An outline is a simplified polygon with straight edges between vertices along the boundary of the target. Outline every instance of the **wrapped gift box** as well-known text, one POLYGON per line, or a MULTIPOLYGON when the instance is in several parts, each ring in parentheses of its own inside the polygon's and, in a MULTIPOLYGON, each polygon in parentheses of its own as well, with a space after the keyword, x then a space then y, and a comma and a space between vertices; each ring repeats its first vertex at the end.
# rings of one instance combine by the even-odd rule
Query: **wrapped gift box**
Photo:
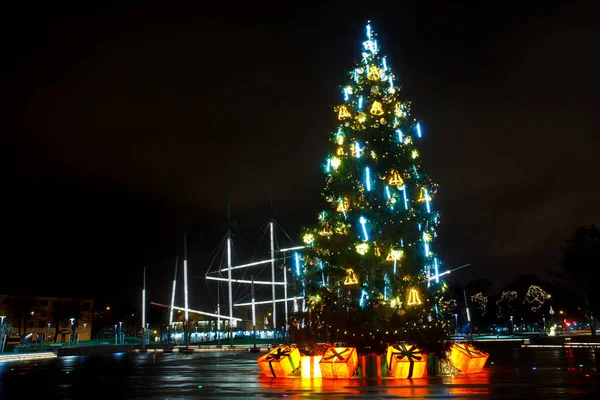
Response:
POLYGON ((358 357, 358 375, 364 378, 379 378, 386 377, 388 372, 385 355, 369 354, 371 355, 362 355, 358 357))
POLYGON ((450 354, 449 358, 453 365, 461 371, 465 373, 476 373, 481 372, 487 361, 489 354, 476 349, 476 348, 469 343, 453 343, 450 348, 450 354))
POLYGON ((285 377, 291 374, 295 369, 299 367, 301 358, 299 350, 297 348, 289 346, 280 346, 265 355, 260 357, 257 361, 262 372, 266 375, 272 377, 285 377))
POLYGON ((320 378, 322 377, 320 365, 320 362, 323 356, 320 355, 316 356, 301 356, 301 378, 320 378))
POLYGON ((323 378, 350 378, 353 376, 357 366, 357 353, 355 348, 349 347, 330 347, 323 356, 320 362, 321 373, 323 378))
POLYGON ((427 360, 426 354, 422 353, 420 349, 413 345, 402 345, 388 346, 387 350, 386 359, 387 366, 391 374, 395 378, 404 379, 421 378, 426 374, 427 360))

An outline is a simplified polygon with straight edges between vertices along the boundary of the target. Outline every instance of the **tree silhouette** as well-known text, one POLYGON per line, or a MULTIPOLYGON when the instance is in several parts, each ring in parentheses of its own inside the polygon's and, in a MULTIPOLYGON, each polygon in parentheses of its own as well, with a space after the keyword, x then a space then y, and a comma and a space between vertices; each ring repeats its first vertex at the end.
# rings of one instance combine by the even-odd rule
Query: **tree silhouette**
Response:
POLYGON ((568 293, 577 299, 586 316, 589 321, 592 335, 596 335, 596 319, 600 312, 600 295, 598 292, 597 283, 598 271, 600 271, 600 230, 594 225, 577 228, 573 237, 567 241, 564 250, 564 257, 560 267, 560 271, 556 276, 557 280, 565 289, 568 293))

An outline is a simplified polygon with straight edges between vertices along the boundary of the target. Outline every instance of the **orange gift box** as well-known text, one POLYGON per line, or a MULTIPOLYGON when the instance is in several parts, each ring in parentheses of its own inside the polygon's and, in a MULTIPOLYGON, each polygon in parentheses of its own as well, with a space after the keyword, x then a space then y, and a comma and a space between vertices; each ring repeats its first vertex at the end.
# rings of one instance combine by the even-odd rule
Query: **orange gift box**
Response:
POLYGON ((301 356, 301 378, 321 378, 322 376, 320 365, 320 362, 323 356, 321 355, 316 356, 301 356))
POLYGON ((464 373, 476 373, 481 372, 487 361, 489 354, 478 350, 469 343, 455 343, 451 345, 450 361, 453 365, 464 373))
POLYGON ((352 377, 357 367, 358 359, 356 349, 352 347, 329 347, 320 362, 321 373, 323 378, 339 378, 343 379, 352 377))
POLYGON ((300 353, 297 348, 289 346, 280 346, 265 355, 260 357, 257 361, 262 372, 266 375, 272 377, 285 377, 291 374, 300 364, 300 353))
POLYGON ((427 369, 427 357, 419 348, 413 345, 396 345, 392 346, 388 346, 386 356, 386 362, 388 369, 393 377, 399 379, 404 379, 421 378, 425 376, 427 369))

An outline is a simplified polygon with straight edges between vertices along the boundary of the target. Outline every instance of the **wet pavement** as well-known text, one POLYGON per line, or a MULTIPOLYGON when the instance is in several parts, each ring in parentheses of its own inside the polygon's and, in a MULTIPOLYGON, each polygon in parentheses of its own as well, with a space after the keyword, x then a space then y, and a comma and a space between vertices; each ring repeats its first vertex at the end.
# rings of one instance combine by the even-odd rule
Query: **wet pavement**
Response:
POLYGON ((597 357, 593 349, 520 349, 490 348, 490 358, 484 372, 478 374, 406 380, 380 379, 316 380, 271 378, 261 375, 256 360, 259 355, 254 353, 236 352, 178 354, 150 353, 146 354, 122 353, 99 356, 72 356, 46 360, 20 361, 0 364, 0 399, 62 399, 101 398, 107 400, 119 399, 268 398, 351 398, 388 399, 400 397, 412 398, 459 399, 600 399, 600 375, 597 371, 597 357))

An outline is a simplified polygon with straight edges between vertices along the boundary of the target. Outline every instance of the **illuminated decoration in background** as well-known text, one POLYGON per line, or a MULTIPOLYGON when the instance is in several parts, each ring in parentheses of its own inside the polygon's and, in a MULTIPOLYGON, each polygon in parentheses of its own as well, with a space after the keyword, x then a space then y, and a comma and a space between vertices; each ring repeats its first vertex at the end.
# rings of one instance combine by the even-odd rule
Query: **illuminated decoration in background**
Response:
POLYGON ((422 303, 419 294, 417 290, 413 288, 414 289, 410 289, 408 294, 407 305, 412 306, 421 305, 422 303))
POLYGON ((401 103, 397 103, 394 108, 394 113, 397 117, 402 118, 406 116, 407 114, 408 113, 404 110, 404 106, 401 103))
POLYGON ((371 108, 370 113, 373 115, 380 116, 378 115, 383 115, 384 113, 381 102, 375 101, 374 101, 371 108))
POLYGON ((344 149, 341 145, 340 147, 338 147, 336 151, 336 155, 340 156, 344 156, 346 154, 344 149))
POLYGON ((439 267, 437 258, 434 258, 434 263, 435 279, 436 283, 439 283, 439 267))
POLYGON ((369 247, 369 244, 367 243, 363 243, 355 245, 357 253, 361 255, 365 255, 368 251, 369 247))
POLYGON ((352 146, 352 151, 351 153, 353 157, 360 158, 363 154, 365 149, 363 146, 362 149, 360 145, 358 142, 354 142, 354 143, 352 146))
POLYGON ((332 158, 331 156, 330 163, 331 167, 335 170, 340 166, 341 162, 341 161, 338 157, 334 156, 332 158))
POLYGON ((375 66, 368 66, 369 70, 368 72, 367 79, 372 80, 379 80, 380 78, 380 73, 379 69, 375 66))
POLYGON ((392 169, 390 172, 390 176, 389 183, 390 185, 397 186, 399 187, 404 185, 404 182, 400 175, 398 171, 392 169))
POLYGON ((357 284, 359 283, 358 279, 356 275, 352 269, 347 269, 347 274, 344 280, 344 285, 352 285, 357 284))
POLYGON ((420 125, 418 122, 416 126, 417 133, 417 137, 421 138, 421 130, 420 125))
POLYGON ((549 336, 556 336, 556 328, 555 326, 551 326, 550 329, 549 336))
POLYGON ((339 120, 343 120, 347 118, 351 118, 351 115, 348 110, 346 106, 340 106, 339 109, 338 114, 338 118, 339 120))
POLYGON ((363 289, 361 292, 361 296, 359 302, 359 306, 362 307, 364 306, 364 302, 367 298, 368 300, 368 296, 367 292, 363 289))
POLYGON ((339 146, 343 145, 344 141, 344 134, 340 127, 338 129, 335 135, 335 141, 339 146))
POLYGON ((364 237, 363 241, 368 241, 369 239, 368 233, 366 227, 366 223, 367 221, 362 215, 359 220, 360 225, 361 224, 364 237))
POLYGON ((313 243, 314 243, 315 238, 313 234, 309 233, 308 233, 303 236, 303 242, 308 245, 310 245, 313 243))
POLYGON ((401 130, 399 129, 397 130, 396 131, 398 136, 398 140, 400 144, 403 144, 403 134, 401 130))
POLYGON ((376 243, 374 241, 374 252, 375 256, 381 256, 380 250, 376 243))
POLYGON ((412 159, 416 159, 419 155, 418 151, 417 150, 413 150, 411 153, 411 155, 412 159))
POLYGON ((430 253, 429 244, 431 237, 427 232, 423 232, 423 240, 424 250, 424 254, 426 258, 429 257, 430 253))
POLYGON ((333 232, 332 231, 329 223, 327 222, 325 222, 322 226, 318 233, 322 236, 328 236, 332 235, 333 232))
POLYGON ((300 258, 299 254, 296 251, 294 254, 295 258, 296 276, 300 276, 301 275, 300 258))
POLYGON ((404 202, 405 210, 408 210, 408 205, 407 190, 406 186, 403 186, 402 190, 403 192, 403 198, 404 202))
POLYGON ((369 167, 366 167, 365 170, 365 186, 367 191, 370 191, 371 189, 371 182, 370 171, 369 167))
POLYGON ((336 211, 344 213, 343 214, 345 219, 347 217, 346 214, 347 209, 348 211, 349 206, 349 202, 348 198, 344 196, 345 197, 340 197, 336 211))
POLYGON ((401 259, 403 255, 403 251, 399 249, 390 249, 390 251, 387 256, 386 261, 397 261, 401 259))
POLYGON ((531 285, 528 290, 524 298, 524 303, 527 303, 531 305, 531 310, 536 313, 544 304, 547 301, 551 298, 551 295, 539 286, 535 285, 531 285))

